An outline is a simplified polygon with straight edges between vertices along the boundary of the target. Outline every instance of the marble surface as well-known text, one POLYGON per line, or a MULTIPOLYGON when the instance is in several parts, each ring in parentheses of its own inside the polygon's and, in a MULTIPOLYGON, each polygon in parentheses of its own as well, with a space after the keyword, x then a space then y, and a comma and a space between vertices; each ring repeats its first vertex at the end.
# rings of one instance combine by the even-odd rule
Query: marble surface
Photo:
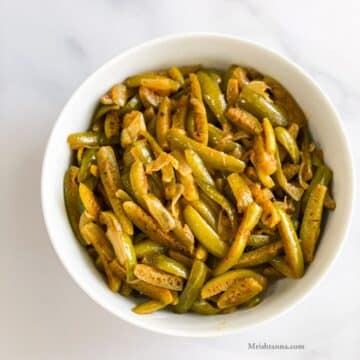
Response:
POLYGON ((359 229, 355 226, 359 218, 359 205, 355 208, 354 225, 338 260, 326 278, 297 308, 271 322, 241 334, 213 339, 191 339, 162 336, 138 329, 112 316, 93 302, 77 286, 62 267, 50 245, 42 218, 40 206, 40 168, 46 140, 59 112, 70 95, 86 77, 107 60, 124 49, 161 35, 180 32, 209 31, 233 34, 257 41, 277 50, 298 63, 314 77, 336 105, 343 119, 354 154, 354 166, 360 166, 359 122, 360 86, 360 43, 358 39, 360 16, 360 2, 356 0, 331 1, 239 0, 198 0, 166 1, 146 0, 44 1, 0 0, 0 147, 2 156, 0 182, 1 195, 0 208, 1 255, 0 268, 0 359, 137 359, 145 357, 149 359, 220 358, 229 359, 317 359, 360 358, 360 307, 359 229), (305 351, 248 350, 248 342, 275 344, 304 344, 305 351))

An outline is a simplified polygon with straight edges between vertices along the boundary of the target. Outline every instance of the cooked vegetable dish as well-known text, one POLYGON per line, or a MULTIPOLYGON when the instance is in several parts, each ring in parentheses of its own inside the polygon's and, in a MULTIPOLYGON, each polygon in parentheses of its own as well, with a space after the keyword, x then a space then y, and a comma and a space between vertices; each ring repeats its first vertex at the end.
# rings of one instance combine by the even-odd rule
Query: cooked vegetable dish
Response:
POLYGON ((136 298, 147 297, 132 309, 136 314, 146 314, 166 308, 178 313, 193 312, 205 315, 223 314, 242 308, 254 307, 262 301, 270 284, 284 277, 300 279, 314 258, 327 209, 336 209, 330 189, 332 172, 324 161, 322 150, 313 142, 304 113, 289 92, 277 81, 252 69, 234 65, 223 71, 196 65, 171 68, 167 70, 134 75, 113 86, 100 100, 87 131, 69 135, 68 140, 74 158, 64 177, 64 199, 70 223, 76 237, 88 252, 111 291, 136 298))

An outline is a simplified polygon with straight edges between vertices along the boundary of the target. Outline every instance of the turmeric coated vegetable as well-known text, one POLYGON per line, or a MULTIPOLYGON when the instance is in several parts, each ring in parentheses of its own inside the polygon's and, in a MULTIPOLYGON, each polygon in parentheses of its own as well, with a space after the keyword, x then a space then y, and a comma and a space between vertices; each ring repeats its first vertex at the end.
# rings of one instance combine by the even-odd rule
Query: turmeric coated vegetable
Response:
POLYGON ((198 184, 201 189, 203 190, 206 195, 216 203, 221 206, 226 213, 229 219, 232 228, 235 228, 237 226, 236 211, 234 207, 230 201, 213 186, 204 182, 200 180, 198 180, 198 184))
POLYGON ((106 114, 106 117, 104 123, 104 132, 106 137, 110 139, 110 138, 117 137, 119 136, 120 126, 120 121, 118 115, 116 111, 111 111, 106 114))
POLYGON ((141 85, 141 81, 144 79, 160 79, 167 78, 157 73, 153 72, 149 72, 147 73, 143 73, 128 77, 125 81, 125 85, 129 88, 138 87, 141 85))
POLYGON ((216 218, 216 214, 211 207, 208 206, 203 200, 199 199, 191 202, 191 206, 198 212, 207 223, 214 229, 216 228, 216 223, 217 219, 216 218))
POLYGON ((203 96, 205 101, 220 123, 224 126, 227 122, 223 114, 226 106, 224 95, 222 93, 219 86, 215 80, 204 71, 199 71, 197 74, 200 83, 203 96))
POLYGON ((209 252, 215 256, 219 257, 223 257, 226 253, 227 247, 226 243, 222 241, 217 233, 211 228, 201 216, 192 206, 188 205, 184 210, 184 217, 186 222, 198 240, 209 252))
POLYGON ((298 148, 297 144, 295 140, 285 128, 281 127, 277 127, 276 129, 275 127, 275 132, 277 139, 278 142, 286 149, 290 156, 292 160, 295 164, 299 163, 300 159, 300 152, 298 148))
POLYGON ((165 252, 165 247, 158 243, 151 240, 145 240, 141 242, 136 244, 135 244, 134 248, 137 258, 143 258, 150 255, 165 252))
POLYGON ((279 254, 283 248, 283 244, 282 241, 277 241, 273 243, 256 249, 248 252, 243 253, 238 262, 237 266, 242 267, 256 266, 268 262, 273 258, 279 254))
POLYGON ((145 302, 136 306, 132 309, 133 312, 137 314, 147 314, 152 313, 166 307, 169 304, 154 300, 149 300, 145 302))
POLYGON ((192 114, 194 122, 194 127, 193 138, 199 142, 205 145, 207 145, 208 141, 208 123, 206 110, 205 106, 202 101, 196 98, 192 98, 191 97, 190 102, 192 106, 192 114))
POLYGON ((123 118, 123 129, 121 132, 120 141, 121 139, 121 147, 125 148, 130 145, 139 138, 141 132, 146 130, 145 120, 143 114, 139 111, 129 111, 123 118))
POLYGON ((250 113, 240 108, 232 107, 234 108, 229 108, 227 111, 227 116, 232 123, 237 126, 249 133, 255 135, 260 134, 263 130, 263 129, 258 119, 250 113))
POLYGON ((96 148, 100 146, 111 145, 119 144, 119 138, 109 138, 111 139, 106 138, 105 134, 101 133, 92 132, 87 132, 77 133, 69 135, 67 140, 72 150, 76 150, 82 147, 91 148, 96 148))
POLYGON ((300 201, 303 195, 304 191, 302 188, 295 185, 289 182, 288 181, 283 171, 279 153, 278 149, 275 154, 276 162, 277 164, 277 168, 275 173, 275 177, 278 183, 282 189, 296 201, 300 201))
POLYGON ((142 280, 150 284, 172 290, 178 290, 176 291, 182 290, 183 286, 183 279, 177 276, 169 274, 161 270, 159 270, 151 266, 143 264, 137 264, 134 269, 134 273, 138 279, 142 280))
POLYGON ((247 278, 249 277, 254 278, 265 288, 267 284, 267 281, 265 277, 252 270, 246 269, 240 269, 236 270, 231 270, 213 278, 206 282, 201 291, 201 299, 207 299, 212 297, 227 290, 233 283, 241 279, 247 278))
POLYGON ((140 80, 140 85, 148 88, 157 92, 161 94, 164 92, 167 93, 171 93, 175 92, 179 89, 180 85, 178 82, 168 78, 163 77, 165 78, 157 77, 159 78, 144 78, 140 80))
POLYGON ((193 253, 194 249, 194 235, 187 224, 183 225, 179 219, 175 219, 175 226, 172 232, 176 240, 182 244, 184 248, 188 249, 188 253, 193 253))
POLYGON ((245 278, 237 281, 227 290, 222 294, 217 302, 217 304, 220 309, 227 308, 233 306, 237 306, 246 302, 261 292, 263 288, 259 282, 255 279, 250 277, 249 278, 245 278))
POLYGON ((227 102, 229 105, 233 105, 236 101, 238 97, 239 93, 239 83, 237 79, 229 79, 226 90, 226 98, 227 102))
POLYGON ((81 160, 80 168, 78 176, 78 180, 79 182, 83 182, 87 180, 87 178, 91 175, 90 172, 90 167, 94 164, 96 159, 95 156, 97 150, 95 149, 85 149, 84 153, 81 160))
POLYGON ((175 307, 175 311, 181 313, 188 311, 192 306, 195 301, 198 297, 200 293, 202 287, 205 281, 208 270, 206 265, 201 260, 195 259, 192 266, 190 274, 185 287, 179 298, 179 303, 175 307))
POLYGON ((131 282, 130 286, 141 294, 148 296, 150 298, 161 302, 167 304, 171 303, 173 300, 173 296, 170 290, 168 289, 153 285, 147 282, 140 280, 137 281, 132 283, 131 282))
POLYGON ((130 112, 134 110, 140 110, 141 108, 141 103, 140 99, 138 95, 135 95, 129 100, 128 101, 118 112, 119 116, 121 117, 130 112))
POLYGON ((220 151, 224 152, 233 156, 236 158, 240 158, 242 154, 243 150, 243 146, 238 142, 233 141, 229 134, 223 131, 214 125, 209 123, 208 127, 209 133, 209 142, 210 146, 220 151))
POLYGON ((295 100, 289 92, 277 81, 271 77, 265 76, 263 80, 264 80, 266 84, 270 87, 274 98, 274 101, 278 104, 285 110, 287 114, 295 124, 302 126, 306 125, 306 118, 303 112, 295 100))
POLYGON ((275 270, 284 276, 290 278, 296 278, 295 274, 294 274, 293 270, 289 265, 284 257, 278 256, 269 261, 271 262, 270 263, 274 270, 275 270))
POLYGON ((136 199, 142 206, 146 208, 146 202, 144 197, 147 195, 148 191, 148 182, 143 164, 139 161, 137 160, 131 165, 130 172, 129 174, 132 191, 136 199))
POLYGON ((123 265, 126 270, 127 276, 127 280, 130 281, 134 280, 133 270, 137 262, 136 257, 136 253, 132 241, 131 237, 123 231, 119 222, 115 215, 109 211, 105 211, 100 214, 100 223, 106 225, 107 228, 106 235, 108 239, 112 245, 116 256, 120 264, 123 265))
POLYGON ((156 221, 151 217, 139 206, 133 202, 128 201, 123 204, 125 211, 134 224, 152 240, 175 250, 183 251, 190 254, 193 250, 186 247, 175 239, 173 235, 160 230, 158 225, 156 221))
POLYGON ((159 199, 154 195, 149 193, 142 196, 150 213, 164 231, 167 232, 175 228, 176 224, 175 220, 159 199))
POLYGON ((237 208, 239 212, 243 212, 247 207, 249 205, 253 202, 253 199, 251 191, 247 183, 241 175, 236 173, 233 173, 227 177, 227 180, 229 184, 234 196, 236 200, 237 208))
POLYGON ((168 97, 164 97, 161 101, 159 107, 157 116, 156 127, 156 134, 159 144, 164 150, 167 149, 168 145, 167 138, 167 133, 170 127, 170 101, 168 97))
POLYGON ((178 67, 174 66, 168 70, 168 72, 169 76, 174 80, 180 83, 181 85, 184 84, 184 77, 181 71, 178 67))
POLYGON ((244 163, 240 160, 232 156, 199 143, 189 138, 183 133, 177 129, 171 129, 168 133, 168 138, 172 146, 181 150, 190 149, 194 150, 202 159, 206 165, 210 167, 215 169, 228 171, 241 172, 244 170, 244 163))
POLYGON ((189 100, 187 95, 182 95, 178 101, 177 102, 177 107, 172 117, 172 127, 181 129, 185 129, 185 124, 187 116, 189 103, 189 100))
POLYGON ((216 307, 215 307, 205 300, 200 299, 195 301, 194 302, 191 307, 191 311, 202 315, 214 315, 219 313, 220 311, 221 310, 216 307))
POLYGON ((254 311, 258 304, 278 288, 265 290, 284 277, 296 282, 316 258, 316 251, 327 217, 325 212, 337 208, 331 189, 332 172, 320 147, 314 143, 305 115, 293 97, 279 82, 251 68, 232 65, 227 69, 207 68, 200 65, 170 66, 170 67, 131 76, 124 80, 114 79, 112 87, 102 95, 86 130, 68 136, 67 140, 71 153, 71 163, 64 177, 64 203, 74 234, 115 296, 134 297, 133 314, 151 314, 156 311, 193 312, 195 316, 228 314, 242 308, 254 311), (144 296, 140 302, 135 299, 144 296))
POLYGON ((233 79, 237 80, 239 88, 243 88, 249 81, 247 74, 248 71, 247 71, 243 68, 237 65, 231 65, 227 70, 224 75, 223 78, 223 87, 224 91, 227 88, 229 84, 228 84, 231 79, 233 79))
POLYGON ((250 234, 253 229, 256 226, 260 219, 262 211, 261 207, 255 203, 251 203, 247 208, 244 215, 234 239, 228 252, 222 260, 217 265, 214 270, 214 274, 217 275, 222 273, 228 270, 236 264, 239 260, 244 250, 250 234))
POLYGON ((307 262, 312 262, 316 245, 320 232, 320 228, 325 197, 327 192, 327 188, 325 185, 317 184, 312 189, 307 202, 300 230, 301 245, 304 253, 304 257, 307 262))
POLYGON ((278 209, 280 217, 279 230, 280 236, 282 240, 286 257, 289 264, 296 278, 297 277, 302 277, 304 270, 304 266, 303 255, 299 240, 290 217, 281 209, 278 209))
POLYGON ((97 252, 105 261, 110 262, 115 258, 115 254, 113 249, 110 243, 101 227, 95 223, 89 223, 82 228, 82 234, 86 240, 87 243, 92 244, 97 252))
POLYGON ((186 200, 191 201, 198 200, 199 198, 198 190, 192 173, 192 169, 188 165, 184 156, 180 151, 174 150, 172 153, 175 158, 177 159, 179 164, 178 168, 179 176, 180 181, 183 186, 183 195, 186 200))
POLYGON ((76 237, 80 243, 85 244, 83 239, 80 233, 79 225, 80 215, 80 206, 79 187, 77 181, 78 176, 79 172, 79 168, 71 165, 65 174, 64 181, 64 197, 66 209, 71 226, 76 237))
POLYGON ((106 193, 108 199, 115 213, 118 218, 124 232, 130 235, 134 234, 133 233, 133 227, 132 223, 128 218, 123 210, 121 201, 116 197, 116 191, 121 188, 120 172, 115 155, 114 151, 110 146, 105 146, 100 148, 96 155, 97 162, 99 170, 100 177, 106 193))
POLYGON ((252 236, 251 234, 248 240, 247 245, 253 248, 258 248, 269 244, 272 240, 271 236, 270 235, 262 234, 253 234, 252 236))
POLYGON ((330 183, 332 176, 332 171, 325 165, 321 165, 323 166, 318 167, 316 172, 310 184, 310 185, 306 190, 302 199, 302 205, 305 207, 308 201, 310 194, 315 186, 318 184, 321 184, 326 186, 330 183))
POLYGON ((284 113, 278 105, 274 104, 264 97, 260 95, 252 89, 248 84, 243 87, 239 97, 239 102, 240 106, 251 113, 259 118, 267 118, 271 121, 273 125, 284 126, 288 125, 288 121, 285 116, 284 113))
POLYGON ((192 171, 192 172, 196 179, 198 179, 211 185, 215 185, 214 181, 206 167, 201 158, 196 152, 191 149, 186 149, 184 152, 186 160, 192 171))
POLYGON ((185 266, 179 262, 165 255, 161 254, 153 254, 150 259, 150 263, 155 266, 155 267, 168 273, 182 278, 187 279, 189 275, 189 269, 185 266))

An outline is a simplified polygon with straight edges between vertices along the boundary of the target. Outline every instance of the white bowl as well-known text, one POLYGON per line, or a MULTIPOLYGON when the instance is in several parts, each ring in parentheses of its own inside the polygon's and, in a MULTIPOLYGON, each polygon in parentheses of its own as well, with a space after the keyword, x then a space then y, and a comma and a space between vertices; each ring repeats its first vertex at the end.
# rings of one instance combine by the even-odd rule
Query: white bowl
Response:
POLYGON ((325 274, 338 253, 346 235, 352 211, 354 192, 354 177, 350 152, 341 121, 335 109, 327 97, 307 74, 292 62, 264 47, 242 39, 230 36, 210 34, 188 34, 167 37, 154 40, 126 51, 108 62, 88 78, 73 95, 64 108, 55 124, 49 139, 43 162, 42 175, 42 205, 45 221, 52 244, 62 263, 79 286, 96 302, 120 318, 140 327, 165 334, 200 337, 215 336, 241 331, 278 315, 294 305, 314 288, 325 274), (68 134, 85 130, 100 96, 114 83, 123 80, 130 75, 146 71, 165 68, 175 64, 181 65, 198 63, 221 68, 235 63, 252 67, 279 80, 294 96, 308 117, 311 131, 316 141, 324 151, 325 159, 334 172, 333 191, 337 204, 337 209, 329 215, 314 261, 300 280, 280 280, 272 292, 260 305, 253 309, 238 311, 227 315, 206 317, 193 314, 179 315, 164 311, 141 317, 131 312, 133 301, 110 291, 91 262, 88 255, 77 242, 70 227, 64 206, 63 191, 63 177, 70 160, 70 152, 66 142, 68 134))

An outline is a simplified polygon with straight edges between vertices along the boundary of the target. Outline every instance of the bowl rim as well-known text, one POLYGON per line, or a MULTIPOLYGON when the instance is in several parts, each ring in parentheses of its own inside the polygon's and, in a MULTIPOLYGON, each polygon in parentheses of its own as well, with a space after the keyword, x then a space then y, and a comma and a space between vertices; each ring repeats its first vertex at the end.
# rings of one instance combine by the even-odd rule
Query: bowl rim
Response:
POLYGON ((286 313, 306 298, 325 277, 333 266, 341 251, 345 241, 348 236, 353 217, 354 201, 356 186, 353 156, 350 150, 350 143, 346 134, 345 127, 337 110, 328 96, 308 73, 292 60, 269 47, 255 41, 238 36, 213 32, 184 32, 157 37, 124 50, 112 57, 83 80, 62 108, 53 125, 45 147, 41 171, 41 207, 46 228, 53 248, 63 266, 71 277, 84 292, 96 303, 117 317, 140 328, 161 334, 188 337, 214 337, 242 332, 276 318, 286 313), (229 327, 221 331, 209 330, 200 332, 169 329, 162 327, 155 327, 141 321, 141 317, 137 319, 127 317, 113 309, 110 305, 91 294, 81 280, 76 277, 64 258, 61 254, 59 243, 55 240, 57 236, 52 227, 52 222, 45 209, 48 201, 45 192, 47 165, 51 156, 50 147, 61 119, 66 110, 71 104, 76 95, 104 70, 125 57, 144 49, 158 44, 181 40, 191 40, 195 38, 205 39, 230 40, 236 41, 250 47, 258 48, 262 51, 269 53, 279 61, 287 63, 311 84, 322 97, 326 105, 333 114, 344 141, 343 152, 349 163, 349 174, 348 184, 351 196, 351 202, 346 208, 348 221, 343 226, 343 232, 332 257, 328 262, 326 267, 322 268, 309 286, 307 290, 294 299, 289 305, 256 321, 244 327, 238 328, 229 327))

